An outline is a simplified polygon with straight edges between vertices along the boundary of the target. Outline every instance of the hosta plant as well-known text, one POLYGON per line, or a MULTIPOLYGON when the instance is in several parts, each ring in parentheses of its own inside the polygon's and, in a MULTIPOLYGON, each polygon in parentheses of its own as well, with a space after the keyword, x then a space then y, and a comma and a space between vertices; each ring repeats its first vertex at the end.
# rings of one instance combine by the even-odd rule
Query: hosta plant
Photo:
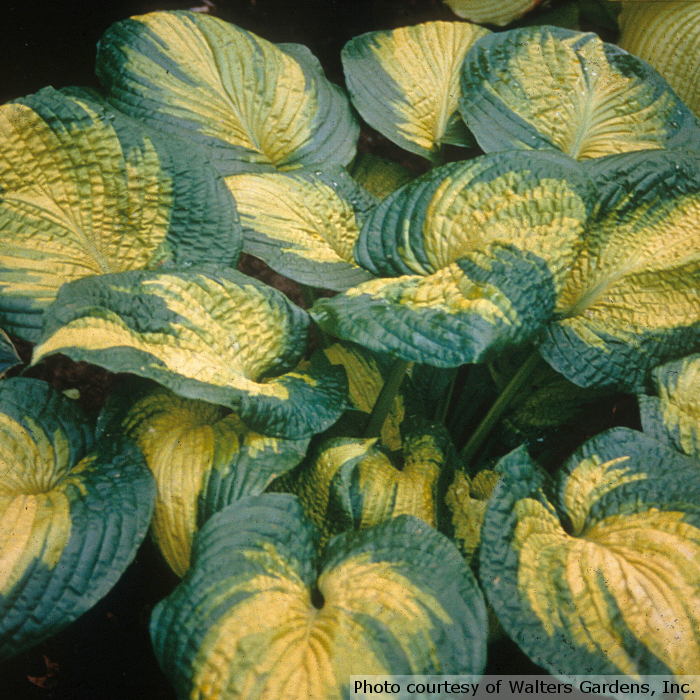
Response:
POLYGON ((630 674, 695 674, 700 658, 698 635, 700 604, 696 592, 700 578, 698 493, 700 478, 697 463, 639 432, 617 427, 587 442, 564 464, 553 485, 522 448, 503 458, 496 467, 504 476, 490 500, 484 516, 480 556, 480 577, 504 627, 539 664, 554 673, 630 674))
POLYGON ((350 692, 349 675, 402 673, 431 674, 447 672, 476 676, 483 669, 485 653, 486 609, 473 575, 449 540, 423 522, 408 515, 391 519, 364 531, 344 533, 331 541, 319 557, 316 528, 305 517, 298 501, 291 495, 267 494, 225 508, 209 520, 197 538, 193 566, 176 590, 154 610, 151 626, 155 650, 162 666, 183 697, 296 697, 343 698, 350 692))
MULTIPOLYGON (((340 56, 347 90, 329 81, 317 59, 302 45, 275 43, 206 14, 178 11, 140 15, 113 25, 98 44, 97 70, 102 90, 48 88, 0 107, 0 608, 0 655, 15 655, 62 629, 107 593, 147 534, 180 583, 153 609, 149 628, 156 657, 180 698, 340 698, 348 695, 350 674, 482 674, 493 660, 488 641, 504 630, 525 655, 549 673, 700 674, 699 516, 700 352, 700 123, 667 81, 646 62, 588 32, 548 25, 496 30, 457 20, 366 32, 348 41, 340 56), (67 361, 97 366, 112 379, 99 411, 85 412, 74 386, 62 394, 50 368, 67 361), (403 153, 400 164, 366 150, 378 133, 403 153)), ((506 14, 483 16, 492 28, 532 8, 530 3, 509 3, 506 14)), ((453 3, 455 11, 477 21, 479 3, 453 3)))
POLYGON ((0 494, 2 514, 0 606, 2 610, 0 656, 5 658, 27 648, 72 622, 107 592, 133 558, 146 533, 154 505, 154 484, 141 452, 132 440, 122 435, 95 440, 92 423, 76 403, 41 381, 14 377, 0 384, 2 446, 0 456, 2 471, 0 494))

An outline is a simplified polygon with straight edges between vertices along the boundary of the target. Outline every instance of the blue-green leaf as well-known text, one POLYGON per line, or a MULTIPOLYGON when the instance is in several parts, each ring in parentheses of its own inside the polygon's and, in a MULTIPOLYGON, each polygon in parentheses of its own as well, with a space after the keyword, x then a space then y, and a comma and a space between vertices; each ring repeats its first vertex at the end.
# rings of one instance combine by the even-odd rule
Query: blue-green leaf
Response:
POLYGON ((277 46, 253 34, 214 17, 192 12, 152 12, 116 23, 103 36, 98 45, 97 73, 107 90, 107 97, 117 108, 161 130, 195 141, 208 149, 221 171, 228 175, 239 170, 241 159, 259 165, 292 168, 321 162, 347 164, 354 156, 359 127, 351 112, 348 99, 341 90, 326 79, 318 61, 306 47, 293 44, 277 46))
POLYGON ((154 485, 140 451, 131 440, 118 436, 94 442, 89 419, 75 403, 39 380, 12 378, 0 384, 0 572, 0 657, 7 658, 58 632, 90 608, 110 590, 132 560, 147 530, 154 504, 154 485))
POLYGON ((418 519, 403 515, 374 528, 334 538, 319 561, 315 529, 305 517, 298 501, 290 495, 268 494, 243 500, 213 516, 196 538, 193 566, 175 591, 155 608, 151 622, 151 634, 158 661, 181 697, 213 697, 230 700, 244 692, 248 698, 279 697, 339 700, 350 695, 350 674, 480 674, 485 663, 486 611, 479 589, 457 549, 446 538, 418 519))

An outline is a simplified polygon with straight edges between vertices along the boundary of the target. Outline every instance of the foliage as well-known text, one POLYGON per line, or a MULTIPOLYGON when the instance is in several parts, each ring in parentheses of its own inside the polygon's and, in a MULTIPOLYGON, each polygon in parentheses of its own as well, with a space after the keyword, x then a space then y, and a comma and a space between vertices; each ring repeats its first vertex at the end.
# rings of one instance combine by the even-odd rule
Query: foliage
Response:
POLYGON ((699 573, 700 521, 697 497, 700 481, 697 463, 636 431, 618 427, 586 442, 563 466, 552 486, 522 447, 500 460, 497 468, 504 477, 489 502, 483 520, 480 559, 481 580, 504 627, 537 663, 556 674, 577 673, 580 668, 591 674, 622 673, 632 676, 693 673, 700 659, 700 648, 696 634, 700 612, 700 601, 695 594, 699 573))
MULTIPOLYGON (((15 655, 67 625, 106 593, 133 557, 147 530, 181 583, 154 609, 150 628, 156 656, 180 697, 344 697, 352 673, 481 674, 487 666, 490 629, 484 592, 498 622, 532 660, 550 673, 700 674, 699 455, 700 251, 700 123, 656 69, 592 33, 547 25, 493 31, 468 22, 435 22, 357 36, 341 52, 348 93, 327 80, 317 59, 303 45, 278 45, 209 15, 178 11, 139 16, 115 24, 99 43, 96 68, 105 90, 47 89, 0 107, 0 472, 0 655, 15 655), (46 369, 57 354, 127 375, 95 417, 44 381, 18 376, 46 369), (422 163, 412 171, 358 149, 358 134, 370 126, 422 163), (303 289, 305 308, 244 270, 240 253, 255 256, 303 289), (642 418, 617 419, 638 398, 642 418), (14 344, 33 352, 28 368, 19 363, 14 344)), ((530 9, 533 3, 510 3, 504 15, 472 16, 474 2, 452 2, 463 16, 500 26, 530 9)), ((579 1, 574 14, 615 20, 604 4, 579 1)))

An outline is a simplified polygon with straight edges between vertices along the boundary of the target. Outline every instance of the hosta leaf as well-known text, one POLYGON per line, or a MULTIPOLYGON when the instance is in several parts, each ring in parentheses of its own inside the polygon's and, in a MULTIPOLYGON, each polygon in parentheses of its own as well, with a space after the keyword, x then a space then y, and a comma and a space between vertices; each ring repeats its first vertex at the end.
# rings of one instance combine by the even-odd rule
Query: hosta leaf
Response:
POLYGON ((6 329, 35 343, 39 336, 42 316, 62 283, 88 276, 127 270, 214 261, 235 265, 241 249, 241 234, 233 199, 222 180, 192 147, 173 139, 167 142, 101 103, 48 89, 0 108, 0 289, 0 319, 6 329))
POLYGON ((121 437, 94 442, 89 419, 75 403, 39 380, 12 378, 0 384, 0 657, 7 658, 58 632, 90 608, 111 589, 131 561, 148 528, 153 506, 154 492, 152 480, 140 452, 133 442, 121 437))
POLYGON ((139 271, 88 278, 63 287, 51 308, 41 341, 35 348, 33 362, 57 352, 119 372, 128 372, 155 380, 181 395, 227 406, 236 411, 251 430, 278 437, 303 438, 326 428, 337 419, 344 409, 348 386, 342 369, 333 367, 321 356, 293 372, 306 347, 308 315, 290 302, 282 293, 239 272, 216 266, 202 266, 197 270, 162 273, 139 271))
POLYGON ((0 378, 4 375, 6 371, 16 365, 21 364, 21 360, 13 344, 10 339, 4 331, 0 330, 0 378))
POLYGON ((377 439, 333 438, 322 443, 297 468, 283 476, 276 488, 282 486, 299 497, 307 515, 320 531, 324 543, 329 537, 349 529, 361 529, 374 526, 392 517, 404 514, 416 516, 434 527, 438 526, 438 486, 448 478, 453 467, 454 452, 449 437, 442 426, 422 421, 412 421, 404 430, 400 459, 393 459, 377 439))
POLYGON ((539 350, 552 367, 578 386, 640 388, 648 370, 666 360, 692 352, 700 342, 699 257, 696 222, 700 203, 700 169, 696 159, 678 151, 648 150, 597 159, 576 167, 571 159, 545 152, 517 151, 489 155, 464 163, 450 164, 412 182, 383 201, 365 223, 355 251, 359 263, 376 274, 401 274, 399 278, 382 278, 364 283, 334 298, 317 301, 311 314, 326 332, 407 359, 444 367, 482 360, 541 334, 539 350))
POLYGON ((648 151, 641 153, 631 153, 591 162, 589 169, 597 184, 600 201, 589 221, 585 245, 572 268, 558 302, 556 319, 546 330, 539 351, 555 369, 580 386, 616 386, 633 389, 643 385, 648 370, 664 361, 691 352, 700 343, 700 298, 696 292, 700 283, 700 232, 696 224, 700 210, 700 168, 696 159, 679 152, 648 151))
POLYGON ((650 375, 658 396, 639 395, 639 400, 641 419, 644 432, 695 458, 700 460, 700 355, 695 354, 681 359, 669 362, 654 369, 650 375))
POLYGON ((211 515, 245 496, 260 494, 273 479, 294 466, 304 457, 309 439, 293 440, 266 437, 247 429, 236 414, 226 411, 223 407, 197 400, 183 398, 166 389, 148 382, 137 381, 122 388, 118 398, 110 397, 111 406, 105 413, 105 430, 125 434, 132 438, 140 448, 155 479, 157 491, 154 516, 151 530, 155 541, 168 564, 179 577, 189 568, 192 541, 195 533, 211 515))
POLYGON ((445 0, 445 2, 457 16, 472 22, 493 24, 503 26, 521 17, 537 5, 542 0, 445 0))
POLYGON ((467 55, 462 70, 461 114, 486 152, 516 148, 559 149, 579 160, 638 150, 683 147, 700 144, 700 129, 696 119, 661 76, 647 64, 612 45, 603 43, 597 36, 554 27, 529 27, 491 35, 480 40, 467 55))
POLYGON ((458 113, 459 89, 459 70, 466 52, 475 41, 489 33, 486 29, 462 22, 429 22, 415 26, 367 33, 352 39, 344 47, 341 55, 347 83, 354 104, 364 119, 386 137, 411 152, 431 158, 444 142, 470 146, 473 141, 462 123, 458 113))
POLYGON ((482 360, 487 354, 527 340, 552 313, 557 293, 582 244, 584 227, 596 194, 579 164, 569 158, 553 153, 513 152, 484 156, 467 162, 449 164, 415 180, 385 199, 374 211, 363 227, 355 252, 358 263, 375 274, 402 276, 369 281, 331 299, 321 299, 314 306, 312 315, 326 332, 386 353, 444 368, 482 360))
POLYGON ((525 342, 552 312, 553 291, 551 278, 536 260, 521 257, 509 250, 497 249, 494 256, 481 255, 481 265, 473 266, 471 280, 467 280, 455 264, 429 277, 405 276, 396 279, 386 278, 360 285, 332 299, 319 299, 310 313, 326 333, 361 344, 376 352, 391 353, 406 360, 426 363, 438 367, 454 367, 467 362, 477 362, 506 347, 525 342), (471 282, 485 291, 481 298, 471 299, 461 290, 471 282), (512 284, 508 291, 512 297, 508 300, 499 288, 509 279, 512 284))
POLYGON ((452 483, 446 493, 445 502, 451 514, 453 533, 453 538, 468 563, 471 561, 480 544, 481 538, 481 529, 490 496, 498 481, 499 475, 493 471, 485 469, 477 473, 473 479, 460 470, 456 472, 452 483))
POLYGON ((274 270, 300 283, 319 288, 343 290, 373 277, 356 264, 352 253, 365 214, 376 204, 376 200, 357 185, 342 167, 298 170, 288 173, 260 173, 242 174, 226 178, 227 184, 235 197, 245 232, 244 251, 263 260, 274 270))
POLYGON ((624 49, 648 62, 661 74, 696 116, 700 116, 700 6, 696 2, 670 1, 662 2, 623 2, 619 17, 620 33, 619 45, 624 49))
POLYGON ((554 674, 592 673, 638 676, 696 673, 700 665, 700 471, 698 464, 640 433, 618 427, 590 440, 567 462, 559 476, 556 499, 551 500, 546 479, 522 448, 502 459, 497 468, 505 477, 490 499, 482 529, 480 573, 490 601, 506 631, 535 662, 554 674))
POLYGON ((349 168, 350 174, 363 188, 379 199, 383 199, 411 180, 413 176, 407 169, 398 164, 371 153, 359 153, 349 168))
POLYGON ((157 658, 181 698, 258 698, 338 700, 351 694, 350 677, 354 673, 387 674, 480 674, 485 661, 486 615, 481 594, 456 548, 444 537, 421 521, 405 516, 359 533, 349 533, 334 540, 317 565, 315 529, 304 517, 297 500, 288 495, 266 494, 227 508, 210 519, 196 539, 193 566, 173 594, 155 608, 151 622, 151 634, 157 658))
POLYGON ((325 79, 319 63, 306 47, 295 45, 275 45, 251 33, 216 18, 199 13, 177 11, 151 13, 116 23, 103 36, 98 45, 97 74, 107 90, 109 100, 119 109, 164 131, 195 140, 210 149, 217 164, 226 175, 239 170, 241 159, 257 164, 288 168, 320 162, 347 164, 353 157, 359 130, 344 93, 325 79))
POLYGON ((579 247, 583 223, 595 200, 596 193, 582 166, 562 154, 538 152, 507 152, 479 157, 468 161, 448 164, 414 180, 380 203, 365 223, 355 252, 358 262, 376 275, 389 276, 414 274, 429 275, 444 269, 467 254, 494 244, 530 251, 544 260, 553 271, 558 288, 579 247))

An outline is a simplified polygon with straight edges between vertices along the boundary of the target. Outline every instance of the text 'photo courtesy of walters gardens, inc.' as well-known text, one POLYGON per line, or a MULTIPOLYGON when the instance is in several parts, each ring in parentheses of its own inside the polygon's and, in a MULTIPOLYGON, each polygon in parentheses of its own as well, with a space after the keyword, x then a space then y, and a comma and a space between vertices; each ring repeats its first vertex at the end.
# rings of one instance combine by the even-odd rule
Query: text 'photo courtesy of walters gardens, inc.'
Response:
POLYGON ((550 700, 584 700, 594 697, 627 698, 631 700, 647 700, 651 698, 662 700, 689 700, 695 696, 700 700, 700 675, 664 676, 579 675, 563 676, 534 675, 510 676, 466 676, 369 675, 365 676, 351 676, 351 699, 375 700, 380 697, 404 700, 435 700, 439 698, 472 698, 476 700, 509 700, 515 698, 546 698, 550 700))

